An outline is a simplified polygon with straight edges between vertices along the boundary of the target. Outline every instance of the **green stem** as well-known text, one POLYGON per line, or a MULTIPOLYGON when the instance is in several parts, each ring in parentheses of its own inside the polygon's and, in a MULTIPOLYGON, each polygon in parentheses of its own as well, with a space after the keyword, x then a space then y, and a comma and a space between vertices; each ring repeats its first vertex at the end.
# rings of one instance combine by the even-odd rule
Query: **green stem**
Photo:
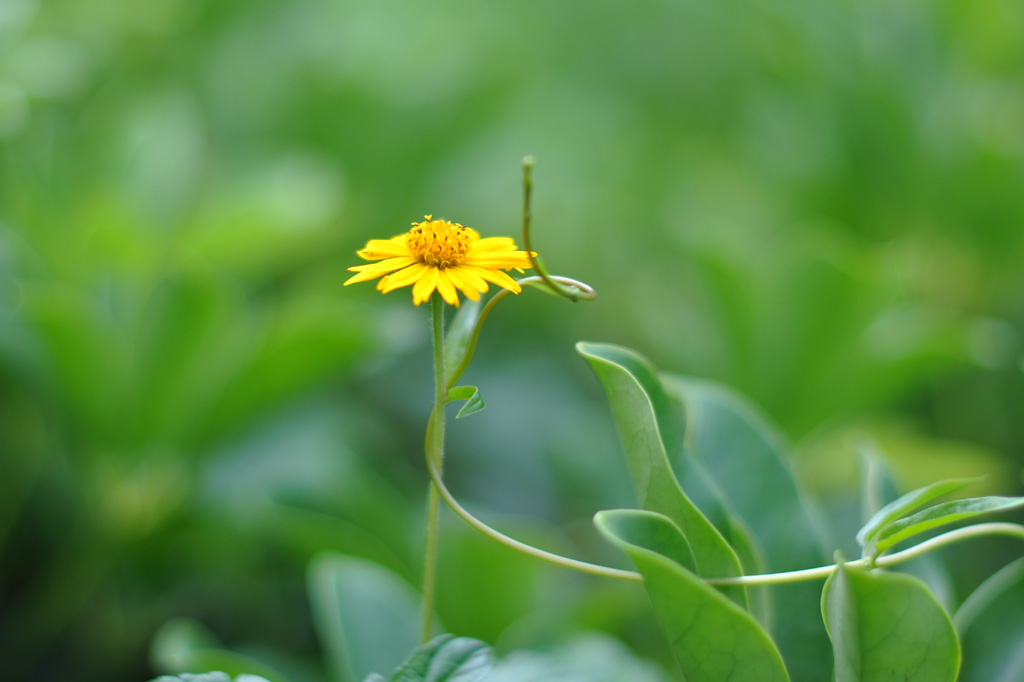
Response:
MULTIPOLYGON (((530 239, 532 182, 531 175, 534 160, 532 156, 527 156, 522 159, 523 175, 523 205, 522 212, 524 248, 533 268, 550 290, 554 294, 576 303, 581 297, 589 301, 593 296, 588 297, 577 290, 558 281, 560 278, 549 276, 532 248, 530 239)), ((590 290, 591 295, 594 290, 590 290)))
MULTIPOLYGON (((449 507, 468 524, 486 536, 520 553, 557 565, 593 575, 635 581, 643 580, 639 573, 584 562, 548 552, 514 539, 491 527, 473 515, 461 505, 444 485, 439 468, 428 461, 428 472, 435 488, 449 507)), ((885 567, 899 564, 949 544, 984 535, 1008 535, 1024 540, 1024 525, 997 522, 971 525, 939 535, 895 554, 878 557, 872 562, 868 558, 847 562, 846 566, 858 566, 866 568, 885 567)), ((819 567, 779 573, 703 579, 707 584, 715 586, 735 585, 752 586, 793 583, 827 578, 835 568, 834 564, 819 567)))
MULTIPOLYGON (((846 566, 870 568, 893 566, 907 561, 949 544, 984 535, 1008 535, 1024 540, 1024 526, 1014 523, 994 522, 971 525, 941 534, 894 554, 881 556, 872 560, 867 558, 846 562, 846 566)), ((834 564, 820 567, 782 573, 721 578, 706 578, 705 582, 714 586, 731 585, 744 585, 748 586, 790 583, 808 580, 827 578, 835 568, 834 564)))
POLYGON ((428 461, 428 470, 434 486, 449 507, 468 524, 486 536, 508 547, 526 555, 567 568, 594 575, 636 581, 643 580, 639 573, 607 567, 580 561, 548 552, 505 535, 481 521, 460 505, 443 483, 439 469, 428 461))
MULTIPOLYGON (((447 391, 445 383, 444 350, 444 302, 436 291, 431 298, 431 313, 434 359, 434 369, 435 389, 434 404, 428 423, 425 446, 428 469, 439 472, 442 468, 444 455, 445 407, 447 391)), ((430 639, 434 620, 439 525, 438 521, 439 499, 438 489, 432 479, 429 487, 423 579, 423 597, 421 627, 421 642, 425 643, 430 639)))

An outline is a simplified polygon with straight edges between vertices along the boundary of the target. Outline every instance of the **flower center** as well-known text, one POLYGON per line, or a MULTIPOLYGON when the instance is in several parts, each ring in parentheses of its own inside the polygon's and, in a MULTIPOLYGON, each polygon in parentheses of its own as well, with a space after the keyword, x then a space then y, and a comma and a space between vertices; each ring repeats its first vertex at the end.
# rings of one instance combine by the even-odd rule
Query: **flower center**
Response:
POLYGON ((406 235, 406 244, 416 257, 426 264, 439 268, 445 268, 460 264, 464 261, 471 245, 476 239, 476 232, 470 228, 444 220, 432 220, 429 214, 424 222, 414 223, 412 228, 406 235))

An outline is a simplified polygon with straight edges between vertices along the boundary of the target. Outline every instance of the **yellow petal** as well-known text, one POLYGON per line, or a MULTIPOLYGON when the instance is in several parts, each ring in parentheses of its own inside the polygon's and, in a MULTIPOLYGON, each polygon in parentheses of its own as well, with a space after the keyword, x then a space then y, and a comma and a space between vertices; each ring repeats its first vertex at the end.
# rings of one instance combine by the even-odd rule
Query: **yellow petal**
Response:
POLYGON ((476 274, 457 266, 448 269, 447 273, 453 284, 457 287, 469 298, 475 301, 480 299, 480 293, 488 291, 488 284, 476 274))
POLYGON ((483 279, 516 293, 521 292, 521 287, 509 276, 500 270, 494 270, 482 268, 467 264, 463 264, 460 268, 464 271, 470 272, 477 275, 483 279))
POLYGON ((481 254, 475 254, 467 257, 465 265, 472 265, 487 269, 518 269, 531 268, 532 266, 526 252, 520 251, 513 251, 511 252, 492 252, 481 254))
POLYGON ((378 283, 377 288, 383 293, 387 293, 395 289, 402 287, 407 286, 416 282, 424 275, 426 270, 431 269, 425 264, 415 263, 400 271, 394 273, 385 277, 378 283))
POLYGON ((481 252, 498 251, 515 251, 517 248, 513 239, 506 237, 491 237, 477 240, 472 246, 470 250, 470 255, 481 252))
POLYGON ((355 283, 370 280, 392 271, 401 269, 415 262, 415 259, 410 257, 402 257, 400 258, 391 258, 380 262, 350 267, 348 271, 353 271, 358 273, 347 280, 344 284, 345 286, 355 283))
POLYGON ((365 248, 357 252, 360 257, 367 260, 376 260, 385 258, 406 256, 411 257, 412 253, 406 244, 405 235, 400 235, 388 240, 370 240, 367 244, 365 248))
POLYGON ((429 299, 437 284, 438 280, 439 272, 438 268, 429 266, 423 266, 427 269, 413 286, 412 292, 414 304, 418 306, 421 303, 429 299))
POLYGON ((437 290, 448 304, 459 307, 459 301, 455 286, 449 277, 447 270, 440 270, 438 275, 437 284, 437 290))

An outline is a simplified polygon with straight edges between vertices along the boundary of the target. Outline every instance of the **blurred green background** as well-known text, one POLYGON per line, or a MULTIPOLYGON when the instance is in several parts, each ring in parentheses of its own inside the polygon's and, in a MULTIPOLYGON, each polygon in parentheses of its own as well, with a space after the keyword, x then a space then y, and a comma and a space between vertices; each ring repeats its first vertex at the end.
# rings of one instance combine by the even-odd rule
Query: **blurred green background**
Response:
MULTIPOLYGON (((872 0, 555 2, 175 0, 0 0, 0 653, 6 680, 146 680, 153 674, 146 654, 155 630, 171 617, 197 617, 230 646, 256 653, 305 681, 323 680, 304 584, 305 567, 315 552, 332 549, 376 560, 417 582, 423 501, 422 432, 432 394, 427 310, 412 307, 407 289, 382 297, 369 285, 341 287, 365 240, 394 236, 427 212, 473 226, 486 236, 519 234, 520 157, 535 154, 534 241, 552 271, 591 283, 599 299, 576 306, 531 292, 504 303, 489 324, 467 380, 480 386, 490 409, 451 429, 451 486, 504 529, 594 560, 619 561, 589 527, 594 511, 633 504, 607 405, 572 343, 581 339, 630 344, 665 369, 725 381, 760 404, 799 448, 795 463, 826 512, 840 518, 853 486, 851 440, 868 433, 881 444, 904 488, 943 476, 987 473, 990 492, 1020 494, 1024 444, 1024 5, 1016 0, 872 0)), ((665 657, 642 593, 536 565, 490 545, 447 518, 439 612, 448 629, 510 647, 535 645, 553 632, 599 629, 618 635, 643 656, 665 657)), ((968 587, 1019 551, 993 542, 971 553, 968 587)))

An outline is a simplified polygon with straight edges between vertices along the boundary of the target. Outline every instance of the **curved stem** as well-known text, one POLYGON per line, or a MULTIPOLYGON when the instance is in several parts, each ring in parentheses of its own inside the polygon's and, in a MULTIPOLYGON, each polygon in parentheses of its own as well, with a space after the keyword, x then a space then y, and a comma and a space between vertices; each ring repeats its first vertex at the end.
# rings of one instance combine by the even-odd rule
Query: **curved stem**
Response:
POLYGON ((548 552, 506 536, 477 518, 460 505, 444 484, 439 470, 432 462, 428 461, 428 471, 434 486, 439 492, 441 497, 453 511, 467 523, 483 534, 505 546, 532 557, 561 566, 594 575, 636 581, 641 581, 642 577, 639 573, 607 567, 580 561, 548 552))
MULTIPOLYGON (((486 536, 514 550, 550 563, 593 575, 642 582, 642 576, 636 572, 617 569, 580 561, 548 552, 514 539, 489 526, 461 506, 444 484, 439 469, 428 461, 428 472, 434 486, 448 506, 467 523, 486 536)), ((998 534, 1013 536, 1024 540, 1024 525, 996 522, 973 525, 947 532, 897 553, 879 557, 874 562, 864 559, 847 562, 848 566, 871 568, 897 565, 949 544, 976 537, 998 534)), ((754 586, 791 583, 826 578, 835 570, 835 564, 780 573, 739 576, 722 578, 701 578, 708 584, 714 586, 741 585, 754 586)))
MULTIPOLYGON (((946 545, 975 537, 997 534, 1014 536, 1024 541, 1024 526, 1012 523, 994 522, 973 525, 947 532, 896 553, 879 557, 874 560, 862 559, 846 562, 847 566, 858 566, 867 568, 893 566, 917 557, 946 545)), ((748 586, 778 584, 826 578, 835 570, 834 564, 820 567, 774 574, 754 575, 720 578, 704 578, 709 585, 743 585, 748 586)))
POLYGON ((537 259, 536 254, 531 246, 530 240, 532 184, 531 173, 535 160, 530 156, 525 156, 522 161, 523 171, 523 208, 522 212, 523 224, 523 239, 524 247, 533 268, 546 285, 550 288, 551 292, 576 303, 580 298, 588 299, 570 286, 564 286, 559 280, 560 278, 549 276, 543 266, 537 259))
MULTIPOLYGON (((435 292, 431 298, 431 313, 434 359, 435 390, 434 405, 428 422, 425 447, 428 469, 440 471, 443 465, 445 418, 444 408, 447 391, 445 384, 444 351, 444 303, 439 293, 435 292)), ((428 492, 426 538, 424 554, 423 589, 423 599, 421 619, 421 643, 426 643, 430 638, 434 620, 439 525, 438 521, 439 499, 438 491, 432 480, 428 492)))

